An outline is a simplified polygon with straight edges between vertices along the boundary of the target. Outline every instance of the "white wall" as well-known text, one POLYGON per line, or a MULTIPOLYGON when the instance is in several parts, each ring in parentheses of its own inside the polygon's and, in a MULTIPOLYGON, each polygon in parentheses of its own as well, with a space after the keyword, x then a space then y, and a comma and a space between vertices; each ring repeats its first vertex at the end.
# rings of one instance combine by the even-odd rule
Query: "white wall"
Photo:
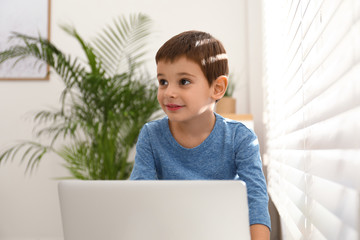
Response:
MULTIPOLYGON (((153 57, 156 51, 165 40, 182 31, 193 29, 208 31, 223 42, 228 52, 231 70, 240 82, 236 90, 236 96, 238 100, 237 112, 249 112, 246 93, 248 72, 247 71, 245 14, 246 0, 225 0, 221 1, 197 0, 168 1, 162 0, 75 0, 53 0, 51 18, 51 39, 58 47, 66 52, 81 56, 81 51, 78 45, 59 29, 58 25, 62 23, 72 23, 84 37, 92 37, 105 23, 109 23, 116 15, 141 12, 148 14, 154 21, 154 33, 151 40, 149 58, 149 70, 155 75, 155 65, 153 61, 153 57)), ((19 239, 62 239, 61 220, 57 192, 57 181, 52 178, 66 176, 67 172, 61 167, 61 160, 52 154, 43 161, 38 169, 32 176, 24 175, 25 165, 19 165, 19 159, 15 159, 13 163, 8 162, 0 165, 0 240, 19 239)), ((58 99, 63 85, 53 75, 49 81, 0 81, 0 150, 19 139, 32 139, 32 122, 25 114, 33 110, 39 110, 49 106, 58 106, 58 99)))

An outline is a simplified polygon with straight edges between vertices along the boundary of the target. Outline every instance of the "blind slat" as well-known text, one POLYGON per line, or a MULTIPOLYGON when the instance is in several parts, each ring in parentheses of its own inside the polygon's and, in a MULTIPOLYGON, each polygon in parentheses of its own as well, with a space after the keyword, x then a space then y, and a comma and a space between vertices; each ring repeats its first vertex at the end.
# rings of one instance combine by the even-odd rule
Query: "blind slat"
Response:
POLYGON ((348 226, 343 224, 342 221, 330 212, 324 207, 315 201, 310 201, 311 210, 309 214, 309 217, 314 228, 316 228, 323 234, 326 239, 331 240, 340 240, 338 239, 347 240, 358 240, 358 235, 356 230, 348 226))
POLYGON ((269 153, 268 152, 267 157, 271 156, 272 159, 277 159, 284 162, 284 164, 302 171, 306 171, 305 167, 305 163, 304 160, 305 156, 302 150, 293 150, 287 149, 283 150, 275 149, 269 153))
MULTIPOLYGON (((309 29, 304 25, 303 35, 304 41, 303 40, 304 55, 304 59, 307 56, 317 43, 322 42, 323 32, 328 25, 329 21, 336 22, 338 16, 343 14, 342 9, 343 3, 348 0, 342 2, 339 0, 334 0, 332 1, 325 1, 324 0, 314 18, 312 15, 310 18, 312 22, 309 29), (335 17, 332 16, 335 11, 337 13, 335 17)), ((332 30, 333 34, 332 39, 338 40, 342 35, 342 30, 335 33, 332 30)), ((306 22, 308 15, 304 15, 303 21, 306 22)), ((341 20, 345 19, 342 16, 341 20)), ((328 28, 332 29, 331 26, 328 28)), ((332 41, 334 40, 329 40, 332 41)))
POLYGON ((322 233, 321 235, 321 233, 318 229, 314 228, 312 228, 311 235, 309 236, 309 240, 327 240, 327 237, 326 239, 322 233))
MULTIPOLYGON (((354 59, 355 55, 354 49, 346 47, 354 45, 354 39, 356 39, 358 35, 358 30, 360 27, 360 21, 358 21, 353 27, 351 31, 346 36, 342 41, 336 48, 328 57, 325 61, 321 63, 321 67, 316 70, 309 78, 305 76, 310 74, 305 74, 304 78, 305 84, 304 92, 306 93, 305 98, 305 102, 308 102, 320 93, 328 88, 331 84, 339 79, 355 64, 354 59)), ((312 61, 316 62, 318 59, 310 59, 304 65, 314 64, 310 62, 312 61)))
POLYGON ((283 179, 290 183, 291 183, 297 188, 303 192, 307 191, 306 190, 305 179, 305 173, 295 168, 293 168, 285 164, 282 164, 281 168, 282 174, 283 179))
POLYGON ((352 65, 353 61, 353 49, 346 46, 352 46, 353 40, 353 36, 354 34, 352 30, 349 34, 344 35, 339 44, 335 48, 331 49, 330 53, 324 51, 323 46, 323 42, 317 42, 308 55, 303 61, 304 73, 304 81, 306 81, 313 75, 316 70, 321 74, 333 72, 332 76, 338 78, 348 67, 352 65))
POLYGON ((354 206, 359 206, 359 195, 357 191, 346 187, 336 183, 318 177, 312 176, 311 179, 311 186, 309 187, 308 194, 309 198, 310 198, 327 209, 327 211, 336 217, 342 226, 346 226, 350 228, 356 229, 357 227, 356 220, 358 216, 358 212, 354 211, 354 206))
POLYGON ((315 151, 313 150, 309 150, 305 152, 308 162, 306 168, 309 174, 329 180, 345 186, 354 190, 360 189, 360 176, 359 172, 360 166, 360 155, 359 151, 355 150, 348 150, 346 151, 338 149, 336 150, 319 150, 315 151))
POLYGON ((319 122, 303 130, 307 131, 305 138, 305 148, 313 150, 322 149, 360 149, 360 134, 355 134, 360 132, 360 125, 358 121, 353 121, 360 119, 360 106, 350 110, 325 121, 319 122))
POLYGON ((360 89, 360 83, 359 79, 360 73, 360 64, 359 64, 351 69, 347 74, 337 81, 331 86, 316 97, 310 102, 304 106, 305 110, 305 115, 304 119, 305 123, 305 127, 324 120, 335 116, 353 108, 360 105, 360 92, 357 91, 360 89), (333 101, 334 98, 337 101, 333 101), (328 103, 332 102, 332 104, 328 103))
MULTIPOLYGON (((303 2, 302 0, 302 23, 303 39, 306 34, 307 34, 310 27, 312 23, 316 17, 319 10, 323 1, 321 0, 308 0, 307 2, 305 1, 303 2)), ((308 34, 309 36, 311 35, 309 34, 308 34)))
POLYGON ((293 96, 298 92, 300 91, 303 83, 302 78, 302 71, 300 68, 295 74, 294 76, 285 88, 284 94, 284 98, 285 102, 286 102, 290 101, 293 96))
POLYGON ((270 149, 270 147, 284 149, 303 149, 304 145, 304 137, 306 133, 306 131, 302 129, 297 131, 286 135, 280 136, 274 139, 272 139, 272 141, 268 143, 270 149))
POLYGON ((289 236, 291 236, 292 237, 288 239, 301 240, 303 239, 303 233, 299 228, 298 224, 305 221, 305 218, 301 219, 301 218, 296 222, 294 222, 290 215, 291 210, 289 211, 288 209, 292 207, 288 205, 289 202, 287 202, 283 201, 283 198, 279 197, 278 199, 278 191, 272 192, 277 188, 272 188, 274 189, 269 190, 269 193, 272 197, 273 195, 272 199, 276 205, 280 206, 284 206, 278 208, 279 214, 284 220, 283 223, 285 224, 282 226, 286 228, 281 230, 283 231, 287 231, 289 236))

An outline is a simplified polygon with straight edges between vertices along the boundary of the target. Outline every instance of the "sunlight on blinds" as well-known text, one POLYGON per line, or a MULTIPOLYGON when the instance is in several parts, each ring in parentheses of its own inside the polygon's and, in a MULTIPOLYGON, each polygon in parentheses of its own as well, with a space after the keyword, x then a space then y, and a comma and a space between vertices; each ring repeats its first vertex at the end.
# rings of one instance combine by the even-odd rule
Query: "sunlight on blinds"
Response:
POLYGON ((264 78, 265 106, 264 121, 267 132, 265 162, 267 166, 267 176, 269 193, 280 214, 284 239, 301 239, 360 240, 360 61, 360 0, 278 0, 276 1, 263 1, 264 27, 264 78))

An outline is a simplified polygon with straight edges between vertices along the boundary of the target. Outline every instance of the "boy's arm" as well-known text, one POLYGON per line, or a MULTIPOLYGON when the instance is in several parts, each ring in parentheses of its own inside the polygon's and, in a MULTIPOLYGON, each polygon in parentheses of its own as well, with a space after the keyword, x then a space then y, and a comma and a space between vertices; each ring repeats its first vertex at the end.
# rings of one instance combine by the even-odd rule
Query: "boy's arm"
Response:
MULTIPOLYGON (((268 196, 266 183, 262 168, 262 162, 260 157, 259 144, 256 135, 248 129, 244 132, 242 128, 238 133, 236 140, 237 142, 235 146, 235 156, 238 178, 246 183, 248 198, 250 225, 261 225, 260 230, 264 225, 269 229, 271 228, 270 217, 268 209, 268 196)), ((258 227, 254 227, 252 228, 258 229, 258 227)))
POLYGON ((268 227, 264 225, 260 224, 255 224, 250 226, 251 240, 269 240, 270 238, 270 232, 268 227))
POLYGON ((136 150, 135 161, 133 169, 130 178, 130 180, 157 180, 157 176, 154 159, 153 156, 152 148, 149 140, 149 136, 147 132, 146 126, 144 126, 140 132, 136 146, 136 150))

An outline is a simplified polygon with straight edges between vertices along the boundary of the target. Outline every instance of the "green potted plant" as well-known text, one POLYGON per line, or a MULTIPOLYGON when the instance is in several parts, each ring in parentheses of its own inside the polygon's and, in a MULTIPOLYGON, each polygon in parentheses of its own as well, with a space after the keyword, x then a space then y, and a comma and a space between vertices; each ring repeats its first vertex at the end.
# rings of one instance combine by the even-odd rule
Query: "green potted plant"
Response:
POLYGON ((27 170, 33 170, 48 153, 53 152, 65 159, 65 166, 74 178, 83 179, 128 179, 132 169, 132 163, 128 161, 130 151, 135 144, 141 127, 148 121, 159 108, 156 98, 156 91, 155 80, 149 77, 145 71, 143 58, 151 20, 146 15, 139 14, 126 17, 120 17, 114 20, 113 24, 103 29, 95 39, 89 42, 85 41, 73 27, 61 26, 64 31, 77 40, 86 56, 86 64, 75 57, 65 54, 50 42, 40 37, 31 37, 15 32, 12 37, 23 42, 0 53, 0 64, 10 59, 23 58, 31 56, 36 58, 39 64, 48 64, 54 74, 59 75, 65 85, 60 98, 61 108, 53 110, 45 110, 38 112, 34 115, 36 141, 26 140, 12 146, 0 152, 0 162, 12 159, 21 153, 21 160, 27 162, 27 170), (51 139, 48 143, 44 144, 39 139, 45 136, 51 139))
POLYGON ((236 99, 232 97, 235 89, 235 84, 233 80, 231 80, 231 75, 229 75, 228 87, 227 88, 225 94, 216 104, 216 112, 219 114, 235 114, 236 108, 236 99))

